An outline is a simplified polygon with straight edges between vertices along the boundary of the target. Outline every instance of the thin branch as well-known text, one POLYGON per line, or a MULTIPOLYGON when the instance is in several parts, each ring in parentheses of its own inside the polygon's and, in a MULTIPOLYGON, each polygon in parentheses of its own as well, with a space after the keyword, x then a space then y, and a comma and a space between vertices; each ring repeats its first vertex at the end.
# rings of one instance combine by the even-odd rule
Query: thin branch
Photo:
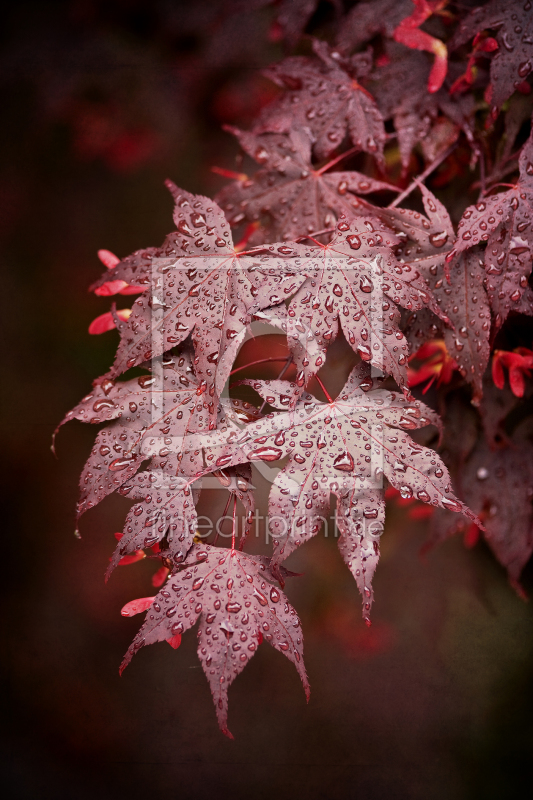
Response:
POLYGON ((290 365, 292 361, 292 354, 287 357, 287 361, 285 365, 281 371, 278 377, 278 380, 281 379, 290 365))
POLYGON ((421 183, 452 153, 456 146, 456 144, 455 143, 434 160, 420 175, 416 176, 408 187, 392 202, 386 207, 389 209, 395 208, 421 183))
MULTIPOLYGON (((491 190, 493 186, 499 186, 497 182, 499 178, 503 178, 510 173, 516 172, 518 165, 510 162, 515 161, 519 158, 520 151, 518 151, 501 160, 497 166, 486 179, 487 184, 485 194, 491 190), (490 183, 493 181, 497 181, 494 183, 490 183)), ((480 181, 475 181, 472 185, 472 189, 478 188, 480 185, 480 181)))
MULTIPOLYGON (((287 359, 285 365, 282 369, 278 377, 278 380, 282 379, 283 376, 290 365, 292 361, 292 354, 290 354, 287 359)), ((263 413, 262 412, 267 404, 267 400, 264 400, 259 410, 259 413, 263 413)))

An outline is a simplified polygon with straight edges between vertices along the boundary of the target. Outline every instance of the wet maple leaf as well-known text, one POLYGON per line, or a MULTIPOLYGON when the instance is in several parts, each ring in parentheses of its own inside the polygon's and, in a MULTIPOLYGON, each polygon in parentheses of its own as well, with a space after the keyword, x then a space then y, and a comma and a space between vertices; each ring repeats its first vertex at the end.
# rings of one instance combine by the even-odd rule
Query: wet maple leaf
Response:
POLYGON ((267 641, 294 663, 309 697, 309 686, 303 662, 302 634, 299 619, 284 593, 272 583, 272 576, 267 567, 268 559, 231 550, 198 544, 193 546, 179 570, 170 576, 165 585, 153 600, 145 621, 126 654, 120 671, 128 665, 132 657, 142 646, 183 634, 200 619, 198 634, 198 656, 210 685, 220 728, 228 737, 233 738, 227 726, 228 690, 232 682, 252 657, 261 641, 267 641))
MULTIPOLYGON (((391 248, 400 241, 391 231, 374 220, 359 218, 351 222, 341 219, 330 244, 314 247, 289 245, 298 270, 294 273, 294 286, 297 290, 288 307, 287 324, 288 343, 293 352, 298 371, 297 382, 303 387, 324 362, 327 348, 336 337, 340 327, 355 352, 379 369, 392 375, 400 386, 406 387, 407 375, 408 345, 399 327, 400 315, 397 306, 414 310, 428 307, 436 314, 442 315, 419 272, 408 263, 400 264, 391 248)), ((283 279, 284 291, 289 292, 291 278, 283 279)), ((286 269, 290 272, 292 266, 289 259, 286 269)))
MULTIPOLYGON (((238 347, 244 337, 246 326, 254 311, 271 305, 270 292, 278 283, 270 256, 267 273, 262 270, 261 258, 238 253, 234 250, 230 231, 222 211, 213 200, 182 191, 169 182, 176 204, 174 215, 178 233, 168 236, 163 248, 147 250, 115 266, 112 271, 112 278, 150 287, 135 303, 128 321, 118 326, 121 338, 114 364, 108 375, 112 378, 182 342, 190 333, 196 351, 195 371, 202 378, 213 418, 216 413, 216 399, 222 390, 238 347)), ((107 272, 96 285, 104 284, 111 279, 107 272)))
MULTIPOLYGON (((285 305, 274 306, 255 315, 255 319, 266 322, 280 329, 286 334, 290 334, 289 343, 295 365, 300 367, 296 377, 300 391, 309 379, 324 362, 324 354, 323 349, 333 337, 328 336, 328 330, 321 343, 320 334, 313 333, 308 323, 304 318, 299 318, 291 303, 289 307, 293 314, 288 314, 285 305)), ((363 254, 367 248, 367 256, 376 246, 378 252, 386 253, 387 248, 383 246, 383 236, 391 237, 391 228, 396 227, 404 242, 409 238, 405 230, 409 230, 413 235, 413 230, 411 224, 406 225, 403 216, 404 209, 380 209, 366 204, 366 209, 370 214, 373 210, 389 224, 381 227, 378 220, 364 220, 365 232, 355 237, 347 236, 348 240, 355 249, 363 248, 363 254), (368 235, 369 224, 378 235, 368 235), (397 213, 398 217, 393 215, 397 213)), ((415 264, 419 258, 423 270, 429 266, 434 267, 439 260, 442 264, 447 251, 441 252, 438 248, 445 243, 442 231, 435 233, 436 246, 431 244, 432 234, 427 232, 434 230, 427 219, 418 213, 407 211, 407 215, 413 215, 412 221, 419 225, 422 217, 423 224, 429 229, 424 232, 425 239, 429 241, 429 247, 425 256, 423 248, 419 244, 424 237, 419 235, 418 228, 414 232, 419 241, 416 246, 416 258, 412 260, 410 256, 411 251, 410 247, 395 248, 395 252, 401 253, 402 263, 406 254, 410 257, 410 261, 406 268, 406 275, 415 278, 417 273, 411 271, 410 263, 415 264)), ((427 313, 429 325, 421 330, 420 335, 427 338, 434 336, 440 331, 443 320, 438 318, 435 314, 426 309, 411 314, 419 326, 425 321, 427 313), (438 322, 438 327, 430 322, 438 322)), ((373 295, 375 287, 367 292, 371 285, 364 280, 361 292, 362 305, 370 316, 377 327, 378 333, 386 336, 393 332, 391 328, 383 328, 383 321, 376 316, 377 304, 373 303, 369 306, 363 295, 368 294, 373 295)), ((290 277, 289 281, 283 281, 284 292, 292 293, 297 285, 301 287, 301 279, 296 268, 291 272, 291 258, 287 259, 287 269, 290 277)), ((367 361, 369 355, 368 344, 369 338, 367 329, 363 327, 361 333, 361 347, 357 344, 354 336, 350 339, 352 346, 367 361)), ((374 343, 374 348, 370 353, 374 359, 371 363, 380 364, 379 358, 383 358, 385 348, 374 343)), ((305 249, 292 244, 284 246, 284 251, 292 255, 310 252, 305 249)), ((404 366, 403 354, 409 351, 405 347, 400 351, 394 349, 398 345, 392 341, 393 354, 398 354, 399 363, 403 374, 404 366)), ((316 296, 310 309, 320 318, 320 308, 319 293, 315 292, 316 296)), ((330 315, 333 311, 333 298, 330 294, 324 298, 324 304, 330 315)), ((389 312, 389 320, 398 323, 400 319, 395 310, 384 309, 389 312)), ((344 275, 353 278, 353 258, 350 267, 344 270, 344 275)), ((306 299, 305 305, 310 305, 307 301, 312 295, 307 292, 302 295, 302 302, 306 299)), ((372 271, 374 263, 372 255, 370 261, 370 281, 374 277, 372 271)), ((343 317, 340 317, 340 324, 344 329, 343 320, 346 315, 344 309, 348 306, 343 307, 343 317)), ((335 277, 336 273, 334 263, 329 277, 335 277)), ((407 325, 407 334, 413 333, 414 328, 407 325)), ((397 329, 395 333, 396 340, 401 340, 400 333, 397 329)), ((333 287, 337 286, 336 295, 337 301, 340 284, 336 283, 333 287)), ((386 239, 389 243, 397 241, 394 237, 386 239)), ((356 294, 361 285, 352 287, 356 294)), ((342 278, 343 271, 339 270, 337 277, 342 278)), ((409 300, 405 306, 414 308, 409 300)), ((338 325, 333 328, 336 336, 338 331, 338 325)), ((420 347, 420 342, 416 342, 415 350, 420 347)), ((328 284, 324 283, 323 288, 326 289, 328 284)), ((423 280, 419 287, 424 287, 423 280)), ((302 261, 301 257, 296 264, 302 261)), ((399 274, 396 270, 395 277, 399 274)), ((358 308, 356 315, 360 312, 358 308)))
POLYGON ((401 212, 390 219, 391 226, 400 229, 416 244, 414 248, 409 242, 396 251, 398 256, 407 260, 422 273, 442 313, 449 321, 450 325, 443 325, 428 309, 411 314, 407 322, 407 335, 410 342, 419 345, 439 334, 444 340, 447 352, 454 361, 465 380, 473 385, 474 399, 478 402, 482 394, 482 380, 490 354, 489 341, 491 318, 489 303, 484 281, 486 277, 480 248, 474 248, 468 254, 464 253, 449 266, 445 261, 455 246, 455 234, 451 220, 445 207, 425 186, 421 185, 422 198, 427 217, 411 212, 401 212))
POLYGON ((368 177, 356 171, 327 172, 338 158, 316 170, 311 163, 311 143, 308 135, 302 130, 297 129, 287 134, 266 133, 258 135, 232 128, 226 128, 237 137, 243 149, 263 167, 250 178, 246 176, 223 189, 216 198, 232 226, 245 220, 252 221, 266 219, 267 241, 296 239, 305 234, 333 227, 341 213, 350 218, 366 211, 360 206, 357 196, 379 191, 398 191, 394 186, 368 177))
POLYGON ((452 252, 456 237, 448 213, 443 205, 421 182, 419 188, 422 194, 425 214, 409 209, 399 207, 373 208, 372 212, 387 227, 394 232, 400 241, 400 245, 395 247, 395 253, 398 259, 413 266, 427 279, 428 275, 445 276, 448 255, 452 252))
POLYGON ((112 423, 99 432, 80 479, 80 501, 78 505, 78 516, 101 501, 106 496, 120 487, 138 471, 144 461, 152 456, 152 466, 163 469, 174 449, 178 454, 182 439, 192 432, 207 428, 210 411, 205 398, 200 390, 200 382, 194 375, 189 357, 184 354, 176 357, 166 356, 154 364, 151 373, 123 382, 116 382, 106 379, 96 384, 88 395, 66 415, 60 426, 73 419, 96 424, 108 421, 112 423), (152 439, 158 446, 150 453, 146 447, 152 439), (166 437, 171 445, 164 444, 166 437))
MULTIPOLYGON (((471 11, 460 4, 442 15, 457 30, 451 44, 457 48, 473 37, 472 54, 451 60, 449 86, 444 84, 447 36, 418 29, 431 12, 440 14, 446 0, 374 0, 353 3, 339 30, 335 47, 309 38, 314 54, 285 59, 267 72, 283 91, 262 111, 251 133, 233 129, 244 151, 259 165, 254 175, 226 174, 235 181, 218 196, 229 218, 215 202, 168 185, 175 197, 175 228, 160 247, 141 250, 121 261, 109 250, 98 253, 107 270, 92 289, 101 296, 143 293, 129 310, 112 308, 92 323, 91 333, 117 328, 121 338, 114 366, 66 418, 104 424, 82 474, 79 514, 115 490, 133 502, 108 569, 152 558, 159 568, 151 582, 162 589, 156 597, 141 597, 123 606, 124 616, 147 611, 145 622, 124 659, 122 669, 141 646, 160 640, 179 647, 182 633, 199 620, 199 655, 211 687, 220 725, 227 736, 227 691, 264 637, 294 662, 306 687, 300 624, 283 593, 286 558, 319 531, 334 496, 339 549, 363 597, 363 618, 369 620, 387 496, 398 494, 418 517, 430 515, 434 542, 462 529, 467 546, 473 546, 482 533, 520 593, 520 572, 533 550, 531 380, 533 357, 520 319, 500 332, 491 375, 487 368, 492 341, 512 310, 533 315, 533 295, 528 284, 532 264, 533 136, 522 146, 530 122, 533 27, 530 0, 493 0, 471 11), (234 510, 231 549, 202 544, 196 509, 201 490, 222 487, 234 510), (269 527, 274 558, 241 553, 254 513, 253 465, 270 480, 269 527), (341 330, 359 360, 335 400, 319 375, 330 346, 341 330), (366 196, 392 187, 358 172, 338 169, 340 161, 356 153, 359 167, 375 177, 412 173, 412 181, 386 209, 373 204, 366 196), (444 418, 444 436, 437 446, 433 425, 442 428, 438 414, 411 396, 408 386, 431 380, 444 418), (456 234, 446 207, 422 184, 442 187, 452 215, 462 209, 461 198, 481 187, 480 201, 465 211, 456 234), (229 375, 232 383, 254 388, 263 402, 223 397, 229 375), (246 521, 238 552, 235 548, 237 501, 243 505, 246 521), (398 206, 418 186, 424 212, 398 206), (249 223, 234 248, 228 224, 249 223), (140 378, 117 380, 131 366, 152 370, 140 378), (263 324, 282 332, 245 342, 263 324), (487 120, 477 92, 488 84, 484 99, 492 104, 487 120), (380 388, 384 377, 397 381, 399 393, 380 388), (320 386, 327 403, 309 394, 309 386, 320 386), (407 372, 410 351, 415 361, 430 360, 407 372), (516 185, 497 183, 517 170, 516 185), (436 73, 430 55, 410 48, 424 48, 438 56, 436 73), (492 125, 504 100, 506 118, 492 125), (334 232, 328 245, 316 240, 334 232), (429 164, 419 175, 420 156, 429 164)), ((278 0, 270 40, 296 41, 316 8, 316 0, 278 0)), ((270 4, 270 0, 234 0, 209 22, 245 32, 247 12, 270 4)), ((342 348, 329 351, 333 369, 342 348)), ((311 24, 322 25, 322 8, 311 24)))
POLYGON ((468 16, 460 22, 459 26, 449 45, 450 50, 456 49, 484 30, 496 30, 495 37, 499 47, 492 57, 490 69, 491 89, 488 102, 498 110, 509 97, 519 84, 523 82, 533 69, 533 4, 527 0, 492 0, 487 3, 472 10, 468 16))
MULTIPOLYGON (((289 454, 289 462, 277 475, 270 494, 269 517, 274 546, 273 569, 301 544, 317 533, 329 506, 330 494, 337 496, 337 524, 341 535, 339 545, 343 557, 355 578, 363 598, 363 616, 368 619, 372 598, 371 580, 379 557, 378 542, 384 519, 383 474, 404 497, 416 496, 419 500, 463 513, 471 519, 479 521, 452 493, 449 474, 435 452, 414 442, 406 432, 432 424, 440 426, 439 416, 420 401, 408 401, 403 395, 375 388, 379 380, 371 378, 369 365, 359 364, 352 372, 339 396, 334 401, 322 403, 306 393, 292 411, 268 415, 263 419, 247 426, 241 434, 225 444, 225 436, 207 435, 204 441, 211 458, 221 465, 243 461, 276 461, 289 454)), ((290 396, 291 388, 282 381, 249 381, 260 395, 276 408, 286 408, 285 397, 290 396)))
POLYGON ((458 254, 480 243, 487 242, 484 258, 486 277, 485 284, 494 319, 495 333, 499 329, 511 311, 533 315, 533 293, 528 285, 528 278, 531 272, 531 249, 533 245, 533 138, 531 134, 521 152, 519 162, 520 175, 516 185, 507 191, 486 197, 466 209, 459 223, 457 241, 446 259, 450 261, 458 254))
MULTIPOLYGON (((119 493, 130 499, 142 500, 130 509, 125 522, 123 534, 117 545, 106 574, 107 579, 125 555, 162 543, 159 554, 173 563, 180 564, 188 553, 197 532, 197 513, 195 508, 202 482, 183 478, 161 470, 151 469, 137 474, 119 489, 119 493)), ((255 508, 250 464, 243 464, 223 470, 217 470, 215 474, 222 486, 242 502, 247 513, 247 522, 249 527, 255 508)))
POLYGON ((267 69, 264 74, 278 85, 285 89, 284 93, 263 110, 254 129, 254 133, 275 132, 282 133, 298 128, 308 132, 313 143, 315 155, 319 160, 329 157, 342 142, 348 132, 351 142, 363 151, 376 155, 382 161, 385 136, 383 119, 372 96, 350 75, 338 66, 325 43, 314 40, 313 45, 316 55, 312 58, 301 56, 291 57, 267 69))
POLYGON ((184 559, 192 544, 196 533, 197 517, 192 488, 189 481, 182 478, 166 474, 158 469, 138 473, 119 488, 119 492, 130 499, 143 500, 131 507, 126 519, 123 534, 117 545, 106 573, 106 581, 113 570, 127 554, 153 546, 165 540, 169 557, 178 561, 184 559))
MULTIPOLYGON (((533 509, 532 505, 533 465, 531 435, 531 420, 526 419, 514 432, 507 444, 493 451, 484 437, 480 437, 472 453, 459 472, 462 498, 483 521, 484 529, 483 536, 499 562, 507 569, 510 581, 519 593, 523 593, 519 581, 520 575, 533 550, 533 509)), ((442 538, 455 532, 449 519, 443 519, 438 534, 442 538)))
POLYGON ((485 273, 479 248, 464 253, 451 265, 449 285, 442 274, 435 277, 430 274, 427 280, 439 306, 449 319, 453 327, 443 326, 443 336, 447 351, 456 364, 462 376, 472 385, 474 401, 479 402, 482 394, 482 379, 490 356, 489 338, 491 319, 489 303, 484 284, 485 273))
MULTIPOLYGON (((395 43, 388 43, 387 50, 390 62, 376 67, 369 79, 368 85, 385 120, 392 119, 398 138, 398 144, 403 167, 408 168, 413 148, 418 144, 429 143, 435 128, 439 123, 439 114, 443 114, 455 130, 455 139, 461 129, 471 141, 475 110, 473 98, 469 95, 462 97, 451 97, 445 88, 431 95, 425 90, 430 71, 430 59, 422 53, 410 51, 395 43)), ((451 143, 451 139, 441 146, 441 150, 445 150, 451 143)), ((453 138, 451 130, 449 136, 453 138)))
POLYGON ((479 408, 485 437, 491 449, 496 449, 505 444, 509 444, 509 420, 523 418, 525 410, 530 403, 533 386, 529 381, 525 384, 524 397, 517 397, 506 383, 500 388, 494 384, 492 375, 488 370, 484 380, 484 389, 483 398, 479 408))

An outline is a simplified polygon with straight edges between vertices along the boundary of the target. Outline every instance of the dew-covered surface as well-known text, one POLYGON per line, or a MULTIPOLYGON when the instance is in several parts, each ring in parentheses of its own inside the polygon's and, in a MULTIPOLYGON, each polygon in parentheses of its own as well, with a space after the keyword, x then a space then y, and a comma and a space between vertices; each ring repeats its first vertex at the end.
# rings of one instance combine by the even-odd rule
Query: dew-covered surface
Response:
POLYGON ((506 3, 501 0, 492 0, 482 6, 476 7, 464 20, 456 32, 452 46, 457 47, 471 39, 474 34, 485 29, 495 29, 498 46, 498 52, 491 61, 490 70, 492 89, 488 98, 497 110, 520 83, 529 75, 533 68, 531 24, 533 5, 529 0, 516 0, 506 3))
POLYGON ((311 165, 311 148, 309 137, 298 128, 291 128, 288 136, 277 133, 265 133, 260 136, 234 128, 226 128, 236 136, 242 148, 261 168, 251 179, 244 172, 240 179, 227 186, 218 194, 217 198, 232 226, 245 219, 251 222, 266 218, 268 222, 268 228, 263 228, 266 241, 275 241, 300 237, 303 232, 312 233, 332 226, 340 215, 357 213, 360 207, 363 214, 365 209, 356 196, 383 191, 395 191, 393 187, 383 181, 378 181, 356 171, 338 171, 328 172, 329 162, 318 170, 311 165))
POLYGON ((385 130, 383 118, 373 98, 365 92, 355 79, 338 67, 337 60, 331 56, 330 49, 325 42, 314 41, 315 58, 311 62, 296 55, 268 68, 267 74, 276 84, 289 90, 281 103, 266 108, 255 126, 258 132, 286 132, 296 125, 310 130, 315 140, 315 153, 318 159, 327 158, 348 133, 352 143, 361 150, 376 155, 382 160, 385 137, 385 130))
MULTIPOLYGON (((308 706, 296 669, 264 640, 229 692, 232 743, 219 733, 209 688, 197 657, 195 631, 187 631, 177 652, 165 642, 141 650, 120 679, 117 668, 139 627, 139 618, 125 619, 119 612, 130 599, 157 594, 151 579, 160 564, 148 558, 115 571, 106 586, 103 577, 132 502, 115 494, 87 512, 80 523, 81 541, 74 536, 78 477, 90 452, 97 427, 74 422, 57 434, 57 461, 50 452, 51 435, 64 414, 90 392, 93 378, 109 369, 118 338, 115 332, 92 338, 85 332, 93 317, 109 309, 109 298, 89 295, 85 289, 102 271, 95 252, 104 247, 123 256, 165 239, 173 204, 162 183, 167 176, 196 193, 215 195, 221 181, 208 173, 208 166, 225 160, 228 142, 212 121, 219 93, 233 89, 234 68, 267 63, 281 52, 263 43, 265 25, 251 21, 225 33, 224 46, 203 42, 204 71, 191 61, 196 43, 179 38, 175 23, 158 23, 159 5, 139 3, 139 14, 115 11, 103 20, 86 5, 57 4, 61 13, 22 2, 19 20, 11 26, 9 71, 2 60, 5 124, 0 139, 5 206, 1 228, 5 325, 3 442, 6 449, 3 593, 5 687, 2 696, 2 783, 8 798, 69 798, 266 797, 441 799, 524 797, 531 782, 533 609, 517 597, 487 547, 465 550, 460 538, 449 540, 421 559, 418 553, 427 536, 426 523, 408 518, 401 507, 390 507, 374 584, 376 597, 370 629, 362 623, 360 595, 332 534, 318 534, 286 562, 289 569, 304 576, 286 578, 284 591, 302 622, 306 671, 312 688, 308 706), (166 147, 145 160, 128 161, 88 130, 106 95, 125 97, 126 116, 154 128, 166 147), (224 66, 222 51, 237 44, 231 67, 224 66), (64 87, 73 81, 75 102, 64 103, 64 87), (178 43, 169 47, 169 29, 178 43)), ((327 385, 335 396, 345 384, 352 348, 340 339, 328 350, 327 385)), ((222 516, 228 491, 206 490, 199 514, 222 516)), ((495 495, 505 486, 479 459, 475 479, 495 495)), ((258 505, 266 508, 269 483, 254 471, 258 505)), ((209 26, 217 4, 199 4, 209 26)), ((532 567, 526 567, 521 584, 533 591, 532 567)), ((269 553, 261 526, 257 553, 269 553)))

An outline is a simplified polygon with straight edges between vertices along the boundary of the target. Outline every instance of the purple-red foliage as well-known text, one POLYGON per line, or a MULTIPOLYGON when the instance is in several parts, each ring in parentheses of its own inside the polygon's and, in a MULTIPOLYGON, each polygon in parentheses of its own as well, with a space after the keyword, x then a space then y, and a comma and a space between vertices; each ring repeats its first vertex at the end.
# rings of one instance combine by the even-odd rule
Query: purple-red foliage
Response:
POLYGON ((220 726, 227 735, 227 688, 264 640, 293 660, 307 691, 300 620, 281 589, 292 574, 282 564, 293 551, 320 531, 322 517, 335 497, 339 549, 362 594, 363 616, 368 623, 389 485, 411 509, 413 518, 430 515, 431 543, 462 529, 470 547, 481 533, 520 594, 520 574, 533 549, 531 416, 526 413, 533 359, 523 315, 532 315, 533 151, 529 99, 533 54, 533 3, 495 0, 469 12, 445 1, 397 2, 357 2, 344 18, 335 2, 330 41, 300 37, 317 3, 280 3, 271 36, 299 49, 265 73, 282 90, 260 111, 251 131, 228 128, 251 161, 213 200, 191 194, 167 182, 175 201, 174 229, 161 244, 121 259, 104 250, 99 255, 107 270, 92 288, 98 295, 139 294, 130 309, 112 309, 92 322, 91 334, 117 328, 120 339, 114 364, 66 418, 103 424, 82 474, 79 515, 116 491, 134 501, 108 569, 142 559, 146 549, 160 567, 152 579, 160 593, 124 605, 123 614, 148 613, 124 660, 123 668, 141 646, 165 639, 176 649, 183 633, 200 619, 198 654, 211 688, 220 726), (200 541, 196 508, 204 477, 216 477, 234 510, 231 548, 200 541), (285 461, 271 487, 269 506, 272 558, 242 552, 255 510, 252 464, 285 461), (287 358, 266 357, 248 362, 258 376, 234 382, 235 362, 252 324, 276 327, 287 358), (344 335, 356 363, 338 397, 331 397, 319 374, 333 341, 344 335), (432 425, 444 436, 421 445, 409 432, 432 425), (260 364, 279 362, 279 378, 265 381, 260 364), (245 508, 246 524, 237 546, 236 502, 245 508), (430 388, 438 413, 410 392, 430 388), (239 385, 256 392, 255 400, 238 398, 239 385), (311 393, 320 385, 327 402, 311 393))

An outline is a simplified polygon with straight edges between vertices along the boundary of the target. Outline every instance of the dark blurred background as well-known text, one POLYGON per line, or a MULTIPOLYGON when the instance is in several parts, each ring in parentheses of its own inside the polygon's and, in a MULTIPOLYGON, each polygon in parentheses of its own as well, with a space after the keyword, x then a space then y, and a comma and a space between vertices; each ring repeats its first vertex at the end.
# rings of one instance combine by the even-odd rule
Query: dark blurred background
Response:
MULTIPOLYGON (((95 252, 103 247, 123 256, 140 247, 159 244, 171 227, 172 202, 162 182, 168 177, 189 191, 214 195, 225 182, 210 167, 235 168, 236 147, 220 124, 247 125, 273 91, 259 70, 284 53, 272 32, 273 10, 264 3, 199 0, 77 0, 53 2, 17 1, 4 6, 0 63, 1 110, 0 153, 3 356, 3 440, 6 446, 3 589, 2 789, 5 797, 40 800, 179 797, 415 799, 510 798, 530 796, 533 752, 533 612, 508 586, 505 574, 482 544, 469 551, 455 538, 421 559, 426 521, 410 519, 402 508, 391 506, 375 583, 374 625, 368 630, 361 621, 361 601, 331 537, 316 539, 291 558, 290 567, 306 574, 289 582, 286 591, 302 618, 312 696, 308 707, 292 664, 264 645, 230 691, 230 726, 237 739, 230 743, 218 730, 208 686, 195 654, 196 636, 189 633, 177 653, 165 644, 142 650, 120 680, 117 667, 140 622, 119 616, 124 602, 152 594, 153 565, 145 561, 117 570, 106 587, 102 578, 128 505, 122 498, 110 498, 81 521, 81 541, 73 536, 78 477, 95 433, 76 422, 60 432, 55 460, 49 449, 55 425, 111 364, 117 335, 88 336, 89 321, 109 309, 109 300, 88 294, 87 287, 102 271, 95 252)), ((531 568, 524 579, 531 591, 531 568)))

